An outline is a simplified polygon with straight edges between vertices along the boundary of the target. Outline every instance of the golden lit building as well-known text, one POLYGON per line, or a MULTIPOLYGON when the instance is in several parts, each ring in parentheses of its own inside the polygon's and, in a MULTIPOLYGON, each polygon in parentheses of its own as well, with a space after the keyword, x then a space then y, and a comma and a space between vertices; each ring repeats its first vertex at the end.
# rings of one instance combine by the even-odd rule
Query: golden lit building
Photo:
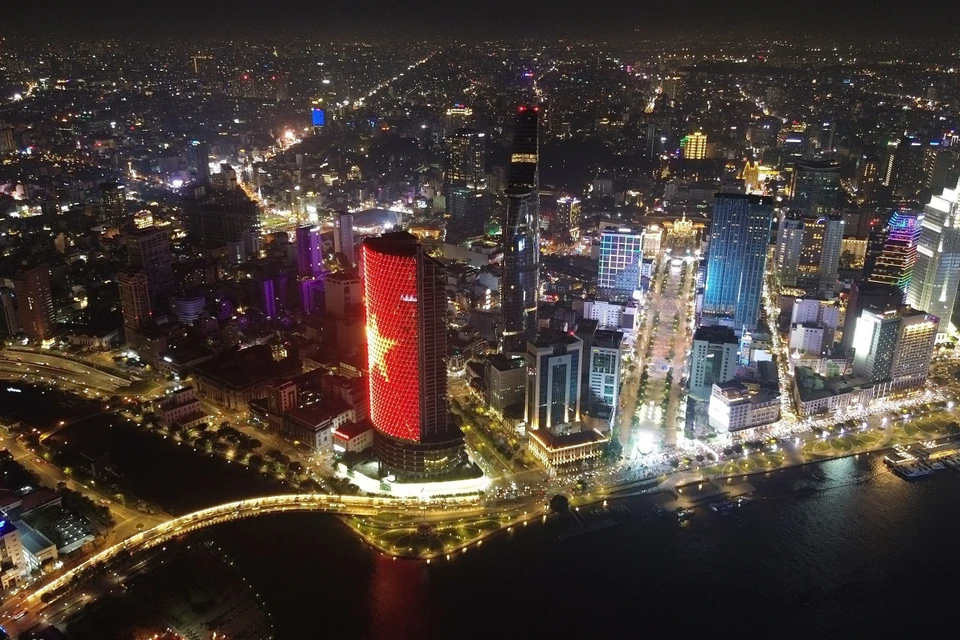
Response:
POLYGON ((681 141, 681 151, 684 159, 693 160, 702 160, 706 158, 707 154, 707 135, 701 131, 697 131, 684 137, 681 141))

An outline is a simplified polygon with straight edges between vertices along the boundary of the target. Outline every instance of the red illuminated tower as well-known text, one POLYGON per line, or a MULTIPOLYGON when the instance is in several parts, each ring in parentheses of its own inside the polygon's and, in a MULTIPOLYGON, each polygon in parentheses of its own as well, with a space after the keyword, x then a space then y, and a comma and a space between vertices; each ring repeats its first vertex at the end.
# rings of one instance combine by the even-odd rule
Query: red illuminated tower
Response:
POLYGON ((463 453, 463 435, 448 416, 446 373, 445 273, 441 264, 428 256, 415 237, 407 232, 396 232, 364 240, 363 252, 369 379, 370 416, 375 428, 375 449, 383 469, 407 478, 432 479, 444 475, 461 462, 463 453))

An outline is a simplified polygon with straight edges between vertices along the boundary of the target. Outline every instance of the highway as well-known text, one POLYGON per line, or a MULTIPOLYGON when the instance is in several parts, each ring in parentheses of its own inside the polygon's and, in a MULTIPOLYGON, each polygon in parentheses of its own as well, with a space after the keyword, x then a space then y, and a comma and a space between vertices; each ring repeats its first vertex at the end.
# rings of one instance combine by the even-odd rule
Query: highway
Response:
MULTIPOLYGON (((83 577, 90 569, 111 560, 122 552, 136 553, 169 543, 186 534, 208 527, 236 520, 271 514, 297 512, 323 512, 341 515, 381 516, 390 515, 416 522, 436 523, 454 519, 502 515, 505 510, 535 510, 537 499, 533 498, 506 503, 482 502, 476 495, 424 501, 386 497, 370 497, 318 494, 295 494, 257 498, 228 503, 194 512, 162 523, 130 537, 99 552, 84 562, 8 601, 0 609, 0 620, 5 628, 13 637, 37 624, 50 607, 41 601, 41 597, 83 577), (11 620, 15 612, 23 610, 29 612, 18 620, 11 620)), ((53 604, 59 611, 63 604, 53 604)))
POLYGON ((15 350, 7 350, 0 351, 0 378, 37 383, 47 383, 63 389, 84 393, 88 396, 110 396, 116 394, 129 385, 130 381, 78 362, 52 354, 15 350))

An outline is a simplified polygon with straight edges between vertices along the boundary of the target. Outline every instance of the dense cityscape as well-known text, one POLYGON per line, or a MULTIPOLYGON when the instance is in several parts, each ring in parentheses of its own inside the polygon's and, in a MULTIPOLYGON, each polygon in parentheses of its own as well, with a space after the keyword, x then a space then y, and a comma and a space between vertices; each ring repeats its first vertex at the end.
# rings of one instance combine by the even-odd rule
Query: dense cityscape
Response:
MULTIPOLYGON (((0 638, 315 638, 317 630, 294 636, 226 542, 215 536, 249 518, 274 523, 270 547, 307 544, 289 513, 317 513, 362 542, 366 556, 427 572, 514 541, 519 531, 574 552, 635 526, 669 528, 669 536, 709 535, 732 523, 759 519, 772 492, 763 490, 768 476, 874 461, 844 487, 880 475, 908 491, 950 483, 960 464, 955 402, 960 386, 960 63, 956 49, 931 41, 875 39, 852 45, 804 38, 713 37, 608 42, 579 39, 404 40, 276 38, 13 38, 0 40, 0 513, 0 638)), ((339 637, 451 637, 443 622, 390 634, 353 610, 339 637)), ((640 533, 613 558, 650 549, 640 533)), ((600 634, 621 638, 636 627, 625 623, 600 634)), ((516 618, 513 635, 537 636, 516 618)), ((756 637, 794 637, 781 628, 756 637)))

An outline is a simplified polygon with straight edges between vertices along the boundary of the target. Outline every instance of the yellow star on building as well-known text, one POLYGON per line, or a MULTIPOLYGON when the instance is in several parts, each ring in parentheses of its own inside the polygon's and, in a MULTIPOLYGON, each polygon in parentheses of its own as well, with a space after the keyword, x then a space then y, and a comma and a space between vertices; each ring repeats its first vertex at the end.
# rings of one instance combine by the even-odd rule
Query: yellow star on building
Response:
POLYGON ((370 314, 367 325, 367 335, 369 359, 369 367, 371 375, 376 368, 385 380, 389 382, 389 373, 385 358, 387 354, 392 348, 398 344, 397 340, 390 339, 380 334, 375 316, 370 314))

